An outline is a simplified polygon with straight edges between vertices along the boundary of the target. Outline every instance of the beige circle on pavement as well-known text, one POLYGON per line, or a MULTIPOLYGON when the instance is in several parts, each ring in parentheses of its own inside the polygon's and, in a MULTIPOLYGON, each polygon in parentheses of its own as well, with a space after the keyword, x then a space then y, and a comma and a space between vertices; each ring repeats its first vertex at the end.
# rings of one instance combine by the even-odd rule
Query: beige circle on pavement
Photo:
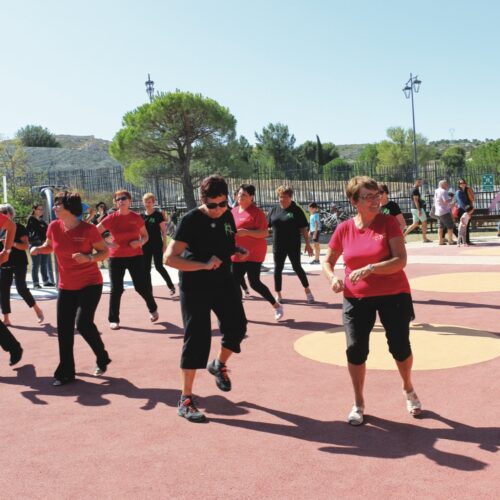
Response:
MULTIPOLYGON (((410 339, 414 356, 414 370, 442 369, 474 364, 493 359, 500 356, 500 337, 494 333, 481 331, 452 325, 413 324, 411 328, 410 339)), ((345 334, 344 329, 340 327, 334 329, 312 333, 299 338, 294 345, 295 350, 304 357, 320 362, 342 366, 347 366, 345 334)), ((396 370, 396 366, 387 346, 384 329, 381 325, 375 325, 370 337, 370 352, 367 363, 367 367, 373 369, 396 370)))
POLYGON ((471 248, 469 247, 464 251, 464 255, 473 255, 494 256, 500 256, 500 247, 496 247, 476 248, 471 248))
POLYGON ((495 292, 500 291, 500 272, 464 272, 462 273, 451 273, 421 276, 410 280, 410 285, 413 290, 453 293, 464 293, 495 292))

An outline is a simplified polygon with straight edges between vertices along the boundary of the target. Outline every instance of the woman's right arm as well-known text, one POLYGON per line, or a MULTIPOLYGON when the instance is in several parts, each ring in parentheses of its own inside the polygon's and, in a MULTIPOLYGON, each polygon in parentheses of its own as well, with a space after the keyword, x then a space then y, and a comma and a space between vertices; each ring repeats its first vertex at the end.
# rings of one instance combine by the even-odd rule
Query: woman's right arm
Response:
POLYGON ((51 240, 47 238, 44 243, 40 246, 35 246, 30 249, 30 253, 32 256, 49 254, 53 252, 53 249, 51 240))
POLYGON ((208 270, 213 270, 218 268, 223 262, 215 256, 212 256, 207 263, 189 260, 181 256, 188 245, 187 243, 180 241, 172 240, 168 246, 165 254, 164 261, 165 264, 178 270, 187 272, 191 271, 208 270))
POLYGON ((334 268, 337 261, 341 254, 337 251, 328 246, 326 258, 323 264, 323 270, 331 285, 331 289, 336 293, 343 291, 344 287, 343 280, 337 277, 334 272, 334 268))

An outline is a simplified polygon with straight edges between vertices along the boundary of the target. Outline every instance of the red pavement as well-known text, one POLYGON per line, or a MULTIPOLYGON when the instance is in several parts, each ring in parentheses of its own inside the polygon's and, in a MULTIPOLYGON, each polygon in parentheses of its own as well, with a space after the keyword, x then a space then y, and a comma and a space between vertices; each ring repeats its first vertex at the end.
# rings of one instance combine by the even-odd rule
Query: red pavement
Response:
MULTIPOLYGON (((154 288, 160 305, 160 323, 150 324, 144 303, 134 291, 125 292, 122 303, 122 330, 110 331, 106 320, 109 295, 104 295, 96 319, 113 362, 105 376, 93 378, 94 359, 90 350, 78 335, 75 346, 78 382, 58 389, 50 385, 57 360, 57 341, 55 329, 55 299, 42 302, 48 324, 35 327, 34 316, 20 300, 13 303, 13 332, 22 343, 26 354, 17 368, 9 368, 7 354, 0 353, 0 396, 2 405, 1 454, 2 499, 37 498, 288 498, 453 498, 475 499, 498 498, 499 480, 500 409, 497 386, 500 359, 453 369, 414 372, 414 383, 426 409, 421 419, 412 419, 406 412, 396 371, 370 370, 367 377, 367 421, 361 428, 352 428, 344 422, 353 398, 346 368, 318 363, 298 355, 293 348, 294 341, 303 335, 341 324, 341 298, 330 293, 327 282, 316 272, 309 275, 318 304, 306 306, 296 276, 284 277, 285 321, 275 324, 270 306, 256 297, 244 302, 250 324, 241 354, 232 358, 230 366, 234 389, 229 393, 219 392, 210 374, 200 371, 195 388, 210 420, 207 424, 192 424, 177 416, 179 353, 183 341, 178 300, 169 299, 165 287, 154 288)), ((414 295, 417 322, 454 324, 500 333, 500 293, 446 294, 415 291, 414 295)), ((463 266, 411 264, 407 269, 409 277, 465 270, 463 266)), ((481 266, 481 270, 500 270, 500 266, 481 266)), ((218 335, 214 336, 213 351, 218 347, 218 335)), ((271 275, 264 279, 271 286, 271 275)))

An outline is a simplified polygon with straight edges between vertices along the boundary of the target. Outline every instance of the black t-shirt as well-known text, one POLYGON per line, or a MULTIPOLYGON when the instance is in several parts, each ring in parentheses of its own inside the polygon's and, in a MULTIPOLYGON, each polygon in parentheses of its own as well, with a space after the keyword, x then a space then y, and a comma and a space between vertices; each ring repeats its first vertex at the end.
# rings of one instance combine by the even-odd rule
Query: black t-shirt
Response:
MULTIPOLYGON (((25 250, 20 250, 12 247, 11 252, 8 260, 0 267, 28 266, 28 259, 25 250)), ((27 230, 22 224, 16 223, 16 231, 14 241, 16 243, 22 243, 21 237, 25 236, 29 236, 27 230)), ((0 233, 0 238, 3 239, 5 238, 5 232, 3 229, 0 233)), ((3 250, 4 245, 0 242, 0 251, 3 250)))
POLYGON ((418 187, 414 187, 412 191, 411 196, 412 208, 419 209, 417 208, 425 209, 426 205, 426 201, 421 198, 421 194, 419 189, 418 187), (416 206, 415 202, 414 197, 418 197, 419 207, 416 206))
POLYGON ((46 234, 48 225, 43 219, 39 219, 34 216, 29 216, 26 228, 28 233, 29 241, 30 246, 39 246, 43 244, 46 239, 46 234))
POLYGON ((382 213, 387 215, 391 215, 395 216, 402 213, 399 206, 396 202, 392 201, 390 201, 385 205, 380 207, 381 214, 382 213))
POLYGON ((196 271, 179 271, 180 288, 184 290, 205 290, 209 295, 211 287, 218 286, 232 279, 231 270, 231 257, 235 252, 235 237, 236 229, 234 219, 230 210, 226 210, 222 216, 217 219, 211 218, 196 207, 187 213, 181 220, 173 240, 185 242, 188 246, 181 256, 187 259, 206 263, 214 255, 223 261, 221 266, 215 270, 208 271, 204 270, 196 271))
POLYGON ((300 245, 301 234, 300 229, 309 226, 303 210, 292 201, 289 207, 284 209, 278 204, 270 210, 267 217, 269 227, 273 228, 273 243, 275 247, 286 248, 295 245, 300 245))
POLYGON ((142 218, 144 219, 145 225, 147 231, 149 236, 149 241, 143 246, 147 248, 152 247, 162 247, 163 243, 160 224, 166 222, 164 217, 162 213, 156 210, 151 214, 149 215, 145 213, 141 214, 142 218))

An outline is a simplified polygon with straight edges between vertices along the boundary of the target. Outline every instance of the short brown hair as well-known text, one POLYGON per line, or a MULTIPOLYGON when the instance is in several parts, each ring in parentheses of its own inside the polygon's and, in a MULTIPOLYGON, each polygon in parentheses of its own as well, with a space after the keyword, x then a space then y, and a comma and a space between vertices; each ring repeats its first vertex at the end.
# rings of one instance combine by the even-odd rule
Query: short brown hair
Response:
POLYGON ((362 188, 370 190, 378 191, 378 187, 377 182, 373 179, 367 176, 355 176, 349 180, 346 189, 346 194, 349 199, 355 201, 359 201, 359 193, 362 188))
POLYGON ((123 195, 127 197, 130 200, 132 200, 132 197, 130 192, 124 189, 119 189, 121 190, 118 190, 114 193, 113 200, 116 201, 116 198, 123 195))
POLYGON ((83 211, 82 203, 80 194, 78 192, 64 191, 56 194, 54 198, 54 204, 62 204, 64 208, 70 212, 75 216, 78 217, 82 215, 83 211))
POLYGON ((293 197, 293 193, 294 193, 293 189, 289 186, 281 185, 276 190, 276 194, 279 198, 280 195, 290 196, 288 197, 293 197))
POLYGON ((378 182, 378 188, 380 192, 384 192, 385 194, 389 194, 389 192, 387 184, 380 182, 378 182))
POLYGON ((215 198, 219 196, 228 196, 228 186, 225 180, 222 176, 216 175, 211 175, 203 179, 199 189, 200 199, 204 204, 208 198, 215 198))

